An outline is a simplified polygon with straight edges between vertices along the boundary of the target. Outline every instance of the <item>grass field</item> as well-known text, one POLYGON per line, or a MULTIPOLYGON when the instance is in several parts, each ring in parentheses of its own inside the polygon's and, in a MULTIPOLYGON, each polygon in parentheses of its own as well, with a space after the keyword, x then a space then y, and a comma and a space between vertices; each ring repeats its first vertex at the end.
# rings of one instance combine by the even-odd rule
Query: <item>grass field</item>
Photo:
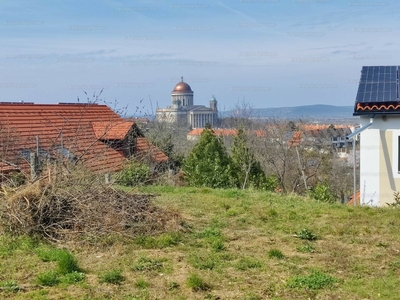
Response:
POLYGON ((80 244, 51 245, 28 237, 12 237, 6 234, 0 235, 0 299, 253 299, 400 299, 400 210, 387 208, 352 207, 336 204, 319 203, 308 198, 254 191, 228 190, 214 190, 206 188, 191 188, 155 187, 143 187, 139 192, 160 194, 155 200, 157 206, 173 209, 179 212, 183 220, 180 231, 169 232, 154 236, 143 236, 129 240, 116 236, 105 237, 92 245, 80 244))

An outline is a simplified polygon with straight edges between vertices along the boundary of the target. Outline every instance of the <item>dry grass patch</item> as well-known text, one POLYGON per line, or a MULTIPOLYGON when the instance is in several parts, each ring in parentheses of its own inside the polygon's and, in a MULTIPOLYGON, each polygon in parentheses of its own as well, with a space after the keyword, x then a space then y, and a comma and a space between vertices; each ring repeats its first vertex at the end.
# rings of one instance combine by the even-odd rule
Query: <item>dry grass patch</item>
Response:
MULTIPOLYGON (((71 298, 77 299, 224 299, 394 299, 398 296, 397 288, 400 284, 400 259, 398 259, 400 246, 400 232, 396 228, 400 210, 382 209, 351 208, 335 204, 319 203, 303 197, 275 195, 267 192, 160 187, 143 187, 140 191, 145 194, 160 194, 151 201, 159 211, 167 211, 172 208, 182 216, 178 228, 150 234, 144 233, 134 238, 117 238, 111 235, 105 235, 86 244, 67 244, 68 249, 73 252, 79 264, 86 272, 85 281, 74 285, 46 287, 47 295, 39 295, 38 289, 20 290, 6 295, 12 299, 38 298, 47 299, 71 298), (108 270, 120 270, 125 280, 118 285, 99 282, 100 275, 108 270), (302 228, 317 236, 316 240, 300 239, 298 235, 302 228), (193 273, 208 286, 201 289, 202 284, 188 285, 188 281, 193 273), (225 213, 230 209, 238 210, 240 214, 232 215, 225 213), (278 259, 279 253, 283 254, 284 258, 278 259)), ((5 260, 0 263, 0 283, 13 279, 18 286, 35 286, 34 279, 38 272, 44 272, 49 266, 56 270, 55 262, 42 262, 34 252, 38 245, 20 238, 5 248, 0 245, 0 256, 5 260)), ((5 236, 4 242, 12 241, 13 237, 5 236)))

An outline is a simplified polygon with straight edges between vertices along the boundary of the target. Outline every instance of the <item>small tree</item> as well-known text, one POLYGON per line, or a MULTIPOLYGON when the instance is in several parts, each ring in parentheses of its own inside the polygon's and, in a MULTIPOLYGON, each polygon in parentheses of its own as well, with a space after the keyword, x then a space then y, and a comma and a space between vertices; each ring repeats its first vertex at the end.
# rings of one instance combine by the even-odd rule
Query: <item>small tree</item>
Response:
POLYGON ((253 151, 248 147, 248 138, 246 133, 241 126, 236 134, 231 152, 231 154, 233 175, 234 181, 238 187, 244 189, 250 186, 258 188, 263 188, 266 182, 266 178, 264 172, 261 167, 260 163, 255 159, 253 151))
POLYGON ((141 162, 140 162, 133 158, 131 158, 130 162, 126 165, 124 167, 119 173, 116 180, 119 184, 126 186, 135 186, 142 185, 149 182, 151 175, 149 166, 141 162))
POLYGON ((205 186, 215 188, 222 188, 232 186, 231 181, 231 161, 222 142, 215 134, 209 125, 206 127, 202 133, 199 142, 194 147, 187 158, 184 160, 183 167, 183 171, 185 175, 185 180, 192 186, 205 186))

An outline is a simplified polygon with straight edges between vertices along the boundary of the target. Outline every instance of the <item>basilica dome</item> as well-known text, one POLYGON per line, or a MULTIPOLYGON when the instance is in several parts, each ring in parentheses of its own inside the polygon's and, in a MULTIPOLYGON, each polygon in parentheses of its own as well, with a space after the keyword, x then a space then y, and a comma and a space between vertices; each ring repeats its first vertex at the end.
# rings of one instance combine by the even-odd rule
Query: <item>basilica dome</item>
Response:
POLYGON ((178 92, 189 93, 193 93, 190 86, 187 83, 183 82, 183 76, 181 79, 182 81, 175 85, 173 92, 178 92))

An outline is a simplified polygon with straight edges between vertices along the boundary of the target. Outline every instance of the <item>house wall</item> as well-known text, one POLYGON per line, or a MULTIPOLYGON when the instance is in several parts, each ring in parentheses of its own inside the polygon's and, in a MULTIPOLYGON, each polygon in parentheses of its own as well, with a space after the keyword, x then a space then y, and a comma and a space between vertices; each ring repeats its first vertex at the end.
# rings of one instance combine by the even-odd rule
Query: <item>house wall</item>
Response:
MULTIPOLYGON (((400 174, 398 171, 398 155, 399 151, 398 138, 400 135, 400 116, 389 116, 382 118, 382 116, 378 116, 374 118, 374 124, 366 130, 361 133, 360 150, 360 203, 364 205, 379 206, 386 206, 386 203, 391 203, 394 201, 393 192, 400 190, 400 174)), ((360 121, 362 126, 367 125, 370 121, 369 117, 361 117, 360 121)))

